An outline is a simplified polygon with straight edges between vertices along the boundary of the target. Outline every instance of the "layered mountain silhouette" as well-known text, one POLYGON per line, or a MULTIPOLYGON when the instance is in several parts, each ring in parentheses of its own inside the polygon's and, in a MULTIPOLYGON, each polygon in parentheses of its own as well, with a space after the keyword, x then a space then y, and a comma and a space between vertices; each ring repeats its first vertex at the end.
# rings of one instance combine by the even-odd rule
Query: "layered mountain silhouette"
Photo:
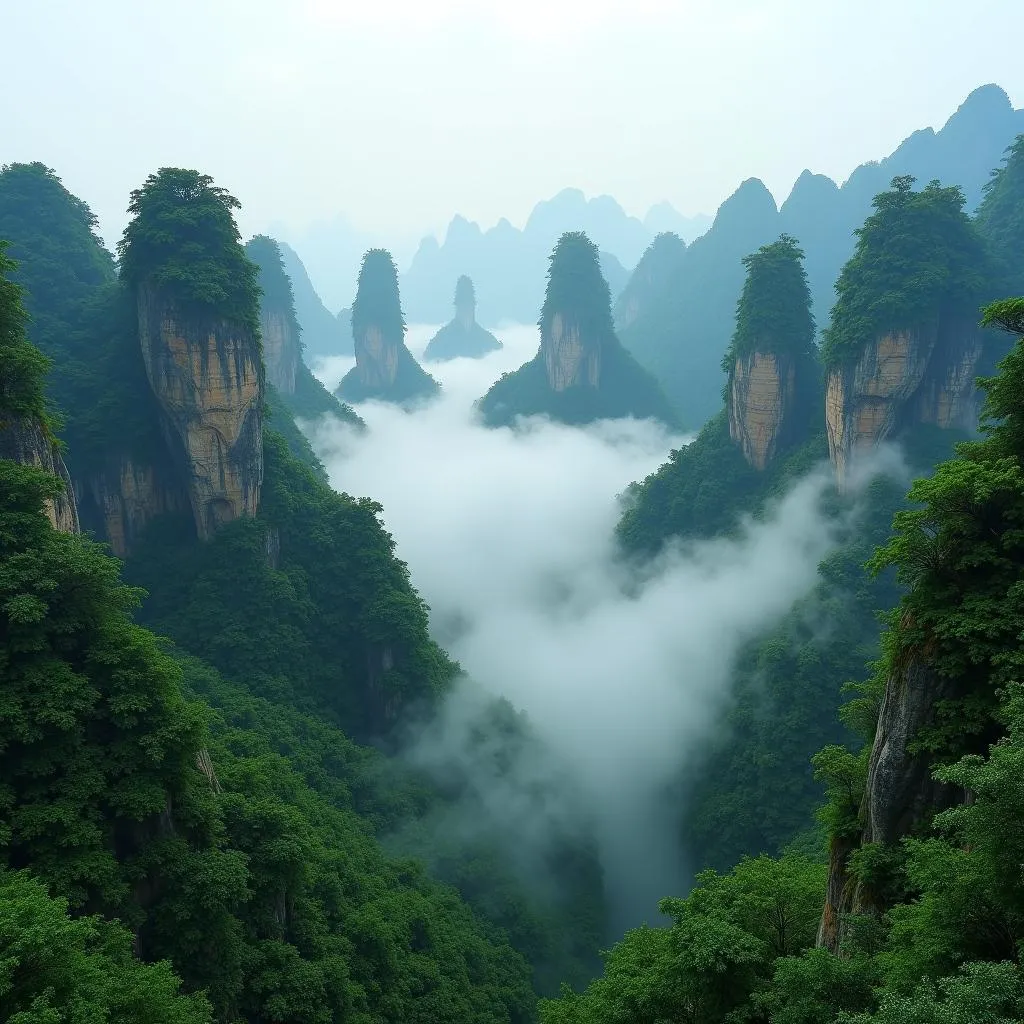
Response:
POLYGON ((353 342, 350 320, 342 314, 334 315, 328 310, 315 289, 304 265, 295 250, 286 243, 277 240, 285 271, 291 282, 296 315, 302 330, 302 337, 307 359, 314 360, 320 357, 353 354, 353 342))
POLYGON ((761 180, 749 178, 720 206, 711 229, 681 252, 664 251, 661 267, 638 267, 636 274, 654 275, 661 283, 649 289, 638 280, 626 287, 638 297, 631 307, 619 303, 617 325, 622 342, 659 380, 688 427, 698 427, 719 410, 724 380, 721 362, 729 343, 737 301, 744 281, 743 257, 786 234, 795 237, 803 251, 815 318, 819 326, 825 324, 834 299, 833 286, 841 267, 854 251, 855 231, 870 213, 873 196, 886 190, 895 175, 913 175, 922 186, 933 179, 963 188, 969 213, 977 209, 985 183, 1017 135, 1024 131, 1024 110, 1014 110, 1007 94, 996 85, 985 85, 972 92, 938 132, 930 128, 915 132, 885 159, 860 165, 841 187, 823 175, 804 171, 780 209, 761 180))
POLYGON ((587 199, 580 190, 569 188, 535 206, 522 231, 504 219, 487 231, 458 215, 452 220, 442 243, 431 235, 423 240, 401 282, 403 299, 409 322, 442 322, 447 318, 449 297, 459 275, 471 275, 480 293, 479 318, 485 324, 497 324, 503 321, 532 322, 543 299, 547 256, 560 236, 567 231, 584 231, 599 247, 603 271, 614 298, 625 283, 627 270, 635 265, 656 232, 669 226, 687 238, 704 229, 704 218, 685 219, 665 203, 653 208, 647 217, 655 226, 628 215, 610 195, 587 199))

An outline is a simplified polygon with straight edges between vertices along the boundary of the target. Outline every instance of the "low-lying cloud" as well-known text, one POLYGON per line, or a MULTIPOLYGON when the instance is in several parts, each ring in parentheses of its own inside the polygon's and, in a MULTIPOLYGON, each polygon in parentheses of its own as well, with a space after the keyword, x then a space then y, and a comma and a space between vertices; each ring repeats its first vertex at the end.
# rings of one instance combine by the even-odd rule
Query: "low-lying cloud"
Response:
MULTIPOLYGON (((426 365, 444 383, 443 398, 411 414, 376 402, 359 407, 370 429, 361 436, 336 423, 322 423, 312 434, 337 489, 377 499, 417 587, 431 607, 434 633, 478 685, 524 709, 541 735, 570 769, 595 821, 615 924, 619 928, 655 918, 657 898, 679 891, 687 876, 678 846, 676 809, 664 805, 663 794, 687 763, 687 754, 717 726, 729 702, 732 665, 743 643, 777 623, 815 584, 817 563, 837 544, 837 524, 822 514, 819 503, 832 481, 825 467, 799 481, 760 521, 747 523, 737 538, 672 548, 639 574, 616 556, 613 531, 621 512, 618 494, 659 466, 683 440, 650 422, 614 421, 579 429, 537 420, 519 430, 483 428, 473 417, 472 404, 504 370, 518 366, 537 349, 536 330, 518 327, 498 332, 507 348, 485 359, 426 365)), ((326 383, 334 385, 351 362, 339 360, 320 369, 326 383)), ((409 347, 418 355, 432 329, 411 329, 409 347)))

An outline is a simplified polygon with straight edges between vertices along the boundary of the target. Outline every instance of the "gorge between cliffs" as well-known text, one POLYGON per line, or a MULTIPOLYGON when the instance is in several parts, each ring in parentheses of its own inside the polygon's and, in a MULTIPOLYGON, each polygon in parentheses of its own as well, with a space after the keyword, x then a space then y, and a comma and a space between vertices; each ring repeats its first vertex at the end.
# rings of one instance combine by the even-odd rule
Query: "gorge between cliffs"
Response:
MULTIPOLYGON (((518 366, 537 349, 537 329, 519 325, 497 331, 504 348, 483 358, 424 365, 442 382, 442 400, 411 413, 379 402, 356 406, 370 429, 364 433, 339 425, 306 426, 335 486, 380 496, 386 523, 429 604, 434 634, 459 661, 472 684, 523 709, 572 773, 558 785, 544 813, 556 818, 581 791, 598 824, 599 846, 612 903, 612 933, 658 918, 658 895, 682 887, 691 867, 677 831, 664 815, 665 794, 710 736, 718 735, 735 697, 730 684, 744 644, 777 625, 815 586, 817 566, 856 521, 856 508, 842 527, 822 514, 821 502, 833 479, 826 458, 773 505, 762 523, 744 528, 734 539, 668 551, 640 571, 620 560, 614 535, 625 487, 657 469, 671 449, 693 441, 651 420, 603 421, 583 429, 538 418, 524 430, 486 428, 477 417, 472 402, 505 368, 518 366)), ((423 737, 411 756, 431 762, 454 756, 472 773, 480 770, 470 750, 471 701, 458 689, 448 703, 442 735, 423 737)), ((896 451, 883 448, 861 470, 858 488, 878 474, 901 481, 906 472, 896 451)), ((545 821, 526 812, 505 822, 524 854, 544 836, 545 821)), ((479 783, 494 822, 510 816, 509 783, 489 782, 485 772, 479 783)), ((317 372, 330 388, 352 363, 341 357, 322 364, 317 372)), ((435 329, 412 325, 407 343, 417 357, 435 329)), ((518 765, 518 786, 552 770, 542 765, 518 765)))

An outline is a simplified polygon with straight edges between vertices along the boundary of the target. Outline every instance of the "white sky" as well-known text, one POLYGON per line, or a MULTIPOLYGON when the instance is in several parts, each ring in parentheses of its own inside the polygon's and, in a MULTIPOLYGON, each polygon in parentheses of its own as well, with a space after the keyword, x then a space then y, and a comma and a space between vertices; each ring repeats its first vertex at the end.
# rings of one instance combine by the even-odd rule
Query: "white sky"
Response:
POLYGON ((914 128, 941 124, 974 86, 993 81, 1005 87, 1016 107, 1024 105, 1024 1, 1014 0, 360 0, 27 0, 0 0, 5 59, 0 97, 0 161, 42 159, 93 207, 110 242, 123 228, 128 192, 161 164, 192 166, 211 174, 243 202, 242 227, 247 234, 279 221, 295 228, 342 213, 361 229, 405 239, 441 229, 456 211, 487 226, 503 215, 520 225, 535 202, 567 186, 613 195, 632 214, 666 198, 683 213, 710 212, 744 178, 758 175, 781 200, 805 165, 841 180, 862 160, 883 156, 914 128))

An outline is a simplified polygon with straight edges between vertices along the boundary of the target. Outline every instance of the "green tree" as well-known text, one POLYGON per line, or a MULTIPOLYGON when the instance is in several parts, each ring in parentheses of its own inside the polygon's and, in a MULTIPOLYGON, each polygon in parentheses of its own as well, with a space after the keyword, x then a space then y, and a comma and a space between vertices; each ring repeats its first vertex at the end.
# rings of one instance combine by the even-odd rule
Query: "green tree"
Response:
POLYGON ((397 269, 390 253, 386 249, 376 248, 366 252, 363 257, 358 278, 356 296, 352 308, 352 326, 354 338, 359 338, 369 326, 376 326, 386 338, 403 342, 406 326, 400 300, 397 269))
POLYGON ((984 197, 977 214, 976 221, 979 231, 989 244, 996 263, 996 271, 1004 294, 1017 295, 1024 294, 1024 271, 1020 255, 1024 250, 1024 135, 1020 135, 1008 149, 1003 165, 992 172, 992 176, 984 189, 984 197))
POLYGON ((126 929, 96 917, 70 918, 66 900, 50 898, 42 884, 25 872, 0 871, 0 1016, 8 1024, 59 1024, 63 1022, 102 1022, 106 1024, 138 1024, 141 1020, 155 1024, 209 1024, 213 1019, 208 1001, 201 994, 182 995, 179 981, 167 963, 145 965, 136 960, 131 951, 131 935, 126 929))
POLYGON ((804 253, 794 238, 784 234, 775 242, 762 247, 741 260, 747 272, 743 290, 737 304, 736 325, 730 347, 723 360, 723 368, 730 374, 737 357, 743 357, 756 350, 791 355, 801 360, 812 360, 815 354, 815 327, 806 273, 803 266, 804 253))
POLYGON ((165 290, 177 301, 207 313, 235 320, 258 334, 259 287, 256 267, 245 255, 232 211, 241 206, 236 198, 214 183, 211 177, 189 169, 163 168, 148 177, 142 187, 132 192, 128 210, 132 217, 117 247, 122 280, 133 288, 147 282, 165 290))
POLYGON ((543 335, 550 335, 554 316, 558 314, 576 324, 585 343, 600 345, 614 336, 610 291, 601 271, 598 248, 584 232, 565 232, 559 239, 550 255, 546 290, 539 321, 539 326, 543 335))
POLYGON ((41 421, 45 421, 44 376, 49 363, 39 350, 28 342, 25 331, 28 318, 21 301, 22 290, 10 277, 16 265, 7 255, 7 243, 0 239, 0 365, 4 368, 0 379, 0 412, 8 417, 33 417, 41 421))
POLYGON ((913 191, 913 176, 894 177, 891 190, 879 194, 873 201, 874 212, 856 232, 858 242, 853 256, 846 262, 835 285, 837 299, 823 337, 822 356, 828 368, 857 359, 865 345, 880 333, 890 330, 931 327, 945 317, 974 321, 984 297, 988 257, 981 236, 964 212, 965 197, 959 187, 944 188, 934 181, 918 192, 913 191))

